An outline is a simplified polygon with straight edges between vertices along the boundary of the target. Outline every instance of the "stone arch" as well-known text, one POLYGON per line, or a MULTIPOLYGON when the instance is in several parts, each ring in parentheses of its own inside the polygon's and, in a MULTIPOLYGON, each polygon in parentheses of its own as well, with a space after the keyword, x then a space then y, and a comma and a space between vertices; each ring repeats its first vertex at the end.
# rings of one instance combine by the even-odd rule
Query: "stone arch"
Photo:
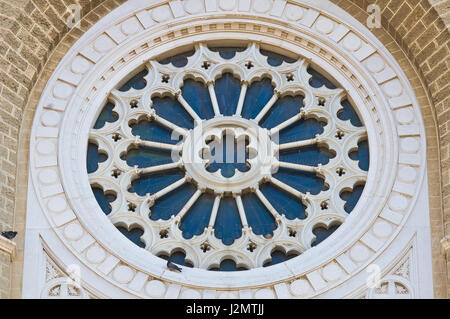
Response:
MULTIPOLYGON (((0 116, 4 122, 11 123, 3 127, 2 152, 6 152, 2 166, 2 195, 5 199, 5 206, 0 208, 0 216, 9 216, 8 222, 2 225, 23 227, 25 222, 26 196, 22 190, 26 188, 27 183, 29 135, 35 108, 47 80, 56 66, 70 46, 99 19, 124 1, 93 1, 81 1, 83 19, 79 27, 68 32, 64 28, 57 34, 51 31, 57 30, 57 21, 54 26, 50 20, 53 13, 62 12, 64 8, 53 1, 29 1, 23 4, 6 4, 4 8, 13 14, 14 19, 8 19, 5 23, 8 30, 5 34, 1 48, 5 56, 1 61, 7 66, 12 65, 11 69, 22 71, 18 66, 23 61, 27 61, 27 68, 15 78, 24 80, 22 84, 6 83, 10 80, 6 76, 2 82, 2 86, 17 86, 16 94, 9 88, 2 91, 1 101, 12 111, 8 114, 2 110, 0 116), (24 56, 21 61, 18 57, 8 56, 9 49, 16 47, 20 30, 27 27, 20 22, 38 16, 39 26, 28 26, 30 31, 22 36, 38 37, 43 26, 51 23, 52 27, 46 36, 48 49, 42 56, 42 60, 34 71, 29 65, 37 61, 23 49, 24 56), (48 10, 46 16, 36 12, 36 5, 42 5, 48 10), (11 215, 14 210, 14 223, 11 215), (25 73, 26 79, 21 77, 25 73)), ((428 141, 429 181, 441 180, 441 172, 448 175, 449 167, 448 160, 439 154, 439 146, 442 154, 448 154, 449 142, 444 129, 448 115, 443 106, 448 100, 449 86, 439 90, 438 82, 442 77, 430 82, 431 78, 426 76, 431 73, 430 63, 439 57, 448 40, 448 32, 442 29, 443 24, 432 7, 421 18, 433 20, 438 31, 432 35, 435 39, 442 39, 446 41, 433 40, 435 46, 433 50, 424 47, 423 50, 411 55, 416 49, 407 47, 405 43, 408 34, 401 35, 387 21, 394 18, 389 16, 389 5, 398 1, 376 1, 387 8, 383 13, 383 30, 374 30, 374 34, 378 37, 398 60, 413 85, 422 108, 425 121, 428 141), (443 43, 441 47, 436 47, 436 43, 443 43), (438 135, 435 131, 442 127, 438 135), (424 57, 428 58, 417 64, 424 57), (438 144, 439 137, 442 142, 438 144)), ((443 235, 443 200, 450 198, 450 188, 442 184, 443 192, 432 187, 430 182, 430 193, 432 226, 443 235)), ((336 0, 335 3, 364 23, 367 16, 365 12, 367 1, 357 1, 356 4, 346 0, 336 0)), ((444 282, 435 288, 436 297, 445 297, 445 266, 438 255, 434 255, 435 261, 435 283, 444 282)), ((20 296, 21 265, 18 257, 13 277, 13 296, 20 296)), ((438 244, 441 237, 433 239, 433 251, 439 250, 438 244)), ((419 1, 417 5, 429 6, 428 1, 419 1)), ((443 77, 448 79, 448 67, 443 77)), ((404 1, 403 3, 415 3, 418 1, 404 1)), ((23 246, 19 241, 19 252, 23 246)))

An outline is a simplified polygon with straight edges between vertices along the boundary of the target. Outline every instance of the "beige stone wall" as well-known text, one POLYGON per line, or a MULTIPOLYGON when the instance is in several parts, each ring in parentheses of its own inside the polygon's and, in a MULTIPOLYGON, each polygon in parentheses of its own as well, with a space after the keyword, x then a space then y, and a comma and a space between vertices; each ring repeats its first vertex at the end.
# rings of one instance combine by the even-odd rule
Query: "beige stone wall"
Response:
POLYGON ((10 279, 11 273, 10 256, 4 252, 0 251, 0 299, 8 298, 9 294, 10 286, 11 282, 10 279))
MULTIPOLYGON (((0 297, 5 298, 5 291, 9 291, 9 296, 17 298, 21 295, 21 275, 23 263, 23 239, 25 224, 29 134, 34 113, 42 90, 51 74, 64 55, 77 39, 97 21, 125 0, 0 0, 0 218, 0 230, 13 228, 20 233, 15 240, 17 244, 17 256, 12 266, 12 276, 2 282, 3 270, 9 268, 9 259, 3 260, 0 256, 0 297), (64 22, 68 15, 65 8, 71 3, 80 3, 83 17, 80 26, 69 31, 64 22)), ((439 4, 447 1, 409 0, 368 0, 332 0, 364 24, 367 18, 366 8, 369 3, 379 3, 383 10, 382 29, 372 30, 397 59, 411 82, 421 105, 426 127, 427 138, 432 234, 435 297, 446 298, 450 293, 449 279, 450 260, 440 253, 439 240, 450 233, 450 117, 449 98, 450 94, 449 47, 449 32, 436 10, 437 9, 442 17, 448 16, 447 6, 439 4)))

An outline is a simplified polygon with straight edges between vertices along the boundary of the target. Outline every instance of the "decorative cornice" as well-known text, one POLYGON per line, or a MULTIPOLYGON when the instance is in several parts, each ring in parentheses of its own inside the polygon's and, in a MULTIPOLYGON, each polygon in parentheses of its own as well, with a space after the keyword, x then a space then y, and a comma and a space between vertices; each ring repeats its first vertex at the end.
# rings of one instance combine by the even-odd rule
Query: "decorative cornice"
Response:
POLYGON ((0 251, 3 252, 4 252, 10 256, 11 261, 15 258, 16 254, 16 244, 13 242, 1 236, 0 237, 0 251))

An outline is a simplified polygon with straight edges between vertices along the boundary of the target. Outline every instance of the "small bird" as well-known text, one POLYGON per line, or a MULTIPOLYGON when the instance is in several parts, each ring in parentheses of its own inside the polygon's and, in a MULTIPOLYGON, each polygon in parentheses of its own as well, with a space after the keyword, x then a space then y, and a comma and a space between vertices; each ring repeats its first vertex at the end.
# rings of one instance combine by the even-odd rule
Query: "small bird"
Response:
POLYGON ((10 240, 12 240, 17 234, 17 232, 15 231, 4 231, 0 234, 4 237, 10 240))
POLYGON ((169 261, 167 261, 167 268, 172 271, 182 272, 181 271, 183 270, 175 264, 169 261))

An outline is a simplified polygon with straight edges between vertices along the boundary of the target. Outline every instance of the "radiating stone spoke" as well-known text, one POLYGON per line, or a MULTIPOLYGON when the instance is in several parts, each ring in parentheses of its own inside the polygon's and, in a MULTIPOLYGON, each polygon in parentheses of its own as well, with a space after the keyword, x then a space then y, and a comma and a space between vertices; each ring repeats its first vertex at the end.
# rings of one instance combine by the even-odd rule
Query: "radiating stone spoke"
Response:
POLYGON ((181 146, 177 145, 169 144, 158 142, 149 141, 145 140, 140 140, 140 138, 137 142, 138 145, 146 146, 159 149, 175 151, 181 149, 181 146))
POLYGON ((305 140, 301 141, 286 143, 281 144, 278 146, 279 150, 283 150, 295 148, 299 148, 301 147, 313 145, 318 143, 319 141, 318 137, 313 139, 305 140))
POLYGON ((273 177, 271 177, 270 180, 271 183, 283 190, 289 193, 298 198, 302 198, 304 195, 303 193, 288 185, 273 177))
POLYGON ((267 103, 264 107, 255 118, 254 120, 258 123, 260 122, 262 118, 266 115, 267 112, 271 109, 278 99, 278 95, 275 93, 272 97, 267 103))
POLYGON ((181 162, 175 162, 173 163, 165 164, 161 165, 146 167, 147 168, 138 169, 138 174, 145 174, 157 172, 164 171, 180 167, 182 165, 181 162))
POLYGON ((202 192, 201 190, 197 189, 197 190, 192 196, 189 200, 180 211, 177 215, 177 217, 180 221, 184 216, 195 203, 200 196, 201 196, 202 192))
POLYGON ((192 108, 189 104, 180 93, 179 95, 178 93, 177 98, 178 100, 184 108, 194 120, 196 125, 200 124, 202 120, 201 119, 198 115, 192 108))
POLYGON ((235 115, 241 115, 243 107, 245 100, 246 95, 248 87, 248 83, 244 81, 242 85, 240 94, 236 111, 235 115))
POLYGON ((318 172, 318 168, 317 167, 299 164, 290 163, 288 162, 283 162, 281 161, 277 163, 279 167, 291 169, 301 171, 309 172, 313 173, 318 172))
POLYGON ((218 210, 220 205, 221 198, 220 196, 216 196, 214 202, 212 209, 212 210, 208 227, 212 228, 212 226, 213 228, 217 217, 218 210))
POLYGON ((220 115, 220 111, 216 95, 213 82, 209 82, 208 84, 208 88, 212 104, 214 112, 216 116, 220 115))
POLYGON ((248 227, 248 222, 246 216, 245 211, 242 200, 241 196, 237 195, 235 199, 236 201, 237 206, 241 221, 243 227, 246 228, 248 227))
POLYGON ((304 112, 301 112, 297 114, 275 127, 270 130, 270 134, 273 136, 274 134, 278 133, 285 128, 288 127, 294 123, 298 121, 304 117, 304 112))
POLYGON ((279 221, 281 217, 277 210, 275 209, 264 195, 259 189, 256 189, 256 194, 260 200, 264 205, 277 221, 279 221))
POLYGON ((186 136, 188 133, 188 131, 165 119, 155 114, 153 116, 155 120, 164 126, 172 130, 173 131, 175 131, 181 135, 186 136))
POLYGON ((159 198, 160 198, 167 194, 183 185, 187 181, 186 177, 185 177, 170 185, 161 190, 154 194, 150 196, 151 201, 153 202, 159 198))

